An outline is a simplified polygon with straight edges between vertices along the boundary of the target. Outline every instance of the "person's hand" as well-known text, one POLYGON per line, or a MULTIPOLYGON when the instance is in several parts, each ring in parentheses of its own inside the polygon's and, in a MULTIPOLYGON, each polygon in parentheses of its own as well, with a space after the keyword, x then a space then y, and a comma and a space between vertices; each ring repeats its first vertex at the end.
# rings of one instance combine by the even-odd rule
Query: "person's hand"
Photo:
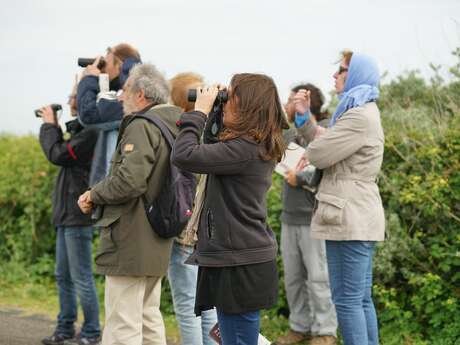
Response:
POLYGON ((308 91, 304 89, 300 89, 294 96, 293 98, 293 102, 295 107, 295 111, 300 114, 303 114, 310 110, 311 101, 310 98, 310 93, 309 89, 308 91))
POLYGON ((288 184, 293 187, 296 187, 297 185, 297 181, 296 172, 293 170, 290 169, 286 171, 285 179, 288 184))
POLYGON ((300 159, 296 166, 296 170, 294 171, 298 172, 302 171, 306 166, 310 164, 308 158, 304 154, 300 159))
POLYGON ((195 102, 195 106, 194 110, 199 111, 203 113, 208 116, 211 110, 218 93, 220 86, 214 85, 210 87, 197 88, 197 97, 195 102))
POLYGON ((101 72, 97 67, 100 61, 101 57, 102 56, 98 56, 95 60, 93 64, 89 65, 83 70, 82 77, 88 76, 90 75, 95 76, 99 76, 101 72))
POLYGON ((86 214, 90 213, 93 207, 93 202, 92 204, 90 192, 91 191, 87 191, 79 197, 78 201, 78 205, 83 213, 86 214))
POLYGON ((56 123, 56 118, 54 115, 53 108, 52 110, 51 106, 47 106, 40 109, 42 119, 44 123, 49 123, 54 125, 58 125, 56 123))

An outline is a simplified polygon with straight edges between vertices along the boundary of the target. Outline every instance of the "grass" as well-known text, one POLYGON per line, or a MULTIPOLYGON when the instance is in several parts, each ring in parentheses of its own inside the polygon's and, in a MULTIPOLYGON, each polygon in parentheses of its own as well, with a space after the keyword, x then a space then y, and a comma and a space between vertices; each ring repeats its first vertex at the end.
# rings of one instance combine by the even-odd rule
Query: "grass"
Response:
MULTIPOLYGON (((45 277, 39 280, 30 279, 29 273, 22 266, 6 263, 0 263, 0 308, 10 309, 9 308, 19 309, 26 314, 41 314, 55 321, 59 308, 58 295, 55 283, 52 279, 45 277)), ((179 333, 176 320, 174 315, 163 312, 163 316, 165 325, 167 338, 174 343, 179 343, 179 333)), ((100 319, 102 324, 104 319, 104 308, 103 299, 104 283, 102 279, 96 279, 97 290, 100 303, 100 319)), ((81 308, 79 308, 78 321, 83 319, 81 308)))
MULTIPOLYGON (((26 314, 38 314, 43 315, 54 321, 58 312, 59 307, 56 287, 53 281, 48 279, 41 283, 33 282, 24 283, 0 282, 0 308, 16 308, 21 310, 26 314)), ((288 322, 286 318, 282 317, 275 317, 263 311, 261 318, 261 333, 265 335, 268 339, 274 340, 284 332, 288 327, 288 322)), ((163 313, 167 338, 174 342, 178 342, 180 338, 176 320, 174 315, 163 313)), ((98 292, 103 291, 103 282, 97 278, 96 282, 98 292)), ((104 310, 103 303, 101 303, 100 317, 101 321, 104 320, 104 310)), ((78 319, 82 320, 81 308, 78 319)), ((100 296, 101 302, 104 296, 100 296)))

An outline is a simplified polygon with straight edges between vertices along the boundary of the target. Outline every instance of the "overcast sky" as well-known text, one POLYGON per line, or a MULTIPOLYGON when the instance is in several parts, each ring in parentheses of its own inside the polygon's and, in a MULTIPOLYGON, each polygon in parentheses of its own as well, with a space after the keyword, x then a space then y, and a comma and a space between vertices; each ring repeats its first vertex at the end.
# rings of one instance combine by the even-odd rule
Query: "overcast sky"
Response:
MULTIPOLYGON (((193 71, 204 75, 208 82, 228 83, 232 74, 240 72, 261 72, 272 76, 277 84, 282 98, 286 97, 291 86, 300 81, 315 82, 327 94, 333 87, 332 74, 337 67, 334 63, 340 50, 347 48, 375 56, 382 71, 388 71, 388 80, 406 70, 419 68, 425 76, 429 76, 429 63, 451 65, 454 61, 450 53, 460 44, 460 0, 296 0, 270 1, 240 0, 92 0, 35 0, 5 1, 0 12, 0 62, 2 67, 0 131, 20 134, 37 133, 41 122, 32 115, 35 108, 51 103, 65 103, 71 88, 74 76, 79 70, 76 63, 78 57, 89 57, 104 53, 106 48, 121 42, 128 42, 138 48, 144 61, 153 62, 169 79, 178 72, 193 71)), ((68 119, 68 107, 64 107, 63 121, 68 119)))

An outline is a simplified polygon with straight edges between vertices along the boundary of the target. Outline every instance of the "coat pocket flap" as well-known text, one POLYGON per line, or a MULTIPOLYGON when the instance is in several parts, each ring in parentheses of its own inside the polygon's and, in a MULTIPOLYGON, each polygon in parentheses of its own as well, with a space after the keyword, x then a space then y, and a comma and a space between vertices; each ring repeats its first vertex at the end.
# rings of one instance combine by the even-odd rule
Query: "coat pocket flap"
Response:
POLYGON ((121 213, 113 213, 111 214, 104 214, 104 216, 93 225, 96 227, 108 227, 116 221, 121 217, 121 213))
POLYGON ((340 209, 344 208, 346 203, 346 199, 340 198, 330 194, 320 193, 319 193, 315 196, 318 201, 333 205, 334 206, 340 209))

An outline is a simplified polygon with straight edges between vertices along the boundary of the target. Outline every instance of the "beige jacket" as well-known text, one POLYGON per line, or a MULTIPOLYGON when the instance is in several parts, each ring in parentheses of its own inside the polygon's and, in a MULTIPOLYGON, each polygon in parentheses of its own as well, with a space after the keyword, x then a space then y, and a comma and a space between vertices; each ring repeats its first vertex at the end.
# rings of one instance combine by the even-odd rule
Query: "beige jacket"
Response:
POLYGON ((306 155, 311 164, 324 170, 322 179, 316 197, 318 203, 312 221, 312 237, 317 239, 336 240, 384 241, 385 221, 383 207, 376 180, 381 167, 384 149, 384 135, 380 119, 380 114, 376 104, 372 102, 360 107, 350 109, 339 118, 334 126, 315 138, 317 131, 317 126, 309 121, 297 131, 308 141, 312 141, 307 148, 306 155))

